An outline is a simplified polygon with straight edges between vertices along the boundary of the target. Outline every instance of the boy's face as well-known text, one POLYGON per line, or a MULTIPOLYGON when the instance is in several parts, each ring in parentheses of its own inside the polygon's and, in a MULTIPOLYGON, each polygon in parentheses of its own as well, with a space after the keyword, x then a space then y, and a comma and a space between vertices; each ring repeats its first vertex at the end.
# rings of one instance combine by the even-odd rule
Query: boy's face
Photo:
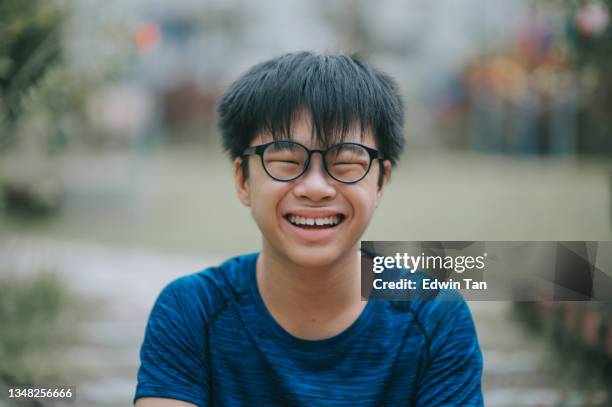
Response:
MULTIPOLYGON (((354 254, 356 247, 381 199, 383 190, 390 173, 390 162, 384 161, 385 173, 382 184, 379 189, 378 181, 380 166, 377 159, 373 161, 370 170, 364 179, 354 184, 343 184, 331 178, 324 169, 321 154, 313 154, 307 171, 301 177, 289 182, 280 182, 273 179, 265 172, 259 156, 249 156, 249 177, 245 179, 240 166, 240 158, 234 161, 234 170, 238 196, 242 203, 251 208, 252 214, 263 236, 263 249, 265 254, 280 257, 302 267, 326 267, 354 254), (316 227, 295 225, 295 216, 312 219, 335 218, 341 222, 333 227, 324 226, 316 227)), ((311 149, 324 148, 313 144, 313 140, 310 120, 307 115, 300 115, 294 124, 291 138, 311 149)), ((370 132, 361 141, 359 130, 355 130, 346 135, 345 141, 360 143, 372 148, 377 148, 370 132)), ((260 145, 272 141, 272 135, 264 134, 254 139, 250 146, 260 145)))

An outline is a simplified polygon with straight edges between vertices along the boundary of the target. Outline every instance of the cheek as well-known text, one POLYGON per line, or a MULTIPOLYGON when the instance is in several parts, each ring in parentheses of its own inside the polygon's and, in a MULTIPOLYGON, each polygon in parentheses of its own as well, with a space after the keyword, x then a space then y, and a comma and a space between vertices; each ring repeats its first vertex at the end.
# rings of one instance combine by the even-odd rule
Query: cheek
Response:
POLYGON ((268 182, 263 182, 255 183, 252 188, 251 197, 253 203, 252 208, 252 213, 261 228, 262 227, 269 226, 279 214, 278 209, 279 204, 287 193, 286 186, 277 184, 272 181, 268 182))
POLYGON ((376 194, 373 189, 368 188, 366 189, 361 189, 353 191, 347 197, 348 201, 351 203, 356 219, 367 223, 372 216, 376 206, 376 194))

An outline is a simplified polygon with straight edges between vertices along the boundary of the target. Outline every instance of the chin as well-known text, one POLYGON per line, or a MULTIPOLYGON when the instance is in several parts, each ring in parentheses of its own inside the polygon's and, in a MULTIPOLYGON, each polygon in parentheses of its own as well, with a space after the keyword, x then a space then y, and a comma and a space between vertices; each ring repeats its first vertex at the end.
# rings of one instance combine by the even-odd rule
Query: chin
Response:
POLYGON ((292 262, 299 266, 307 268, 319 268, 331 266, 347 253, 346 249, 343 252, 340 248, 320 247, 313 247, 311 248, 305 247, 303 248, 289 248, 287 255, 292 262))

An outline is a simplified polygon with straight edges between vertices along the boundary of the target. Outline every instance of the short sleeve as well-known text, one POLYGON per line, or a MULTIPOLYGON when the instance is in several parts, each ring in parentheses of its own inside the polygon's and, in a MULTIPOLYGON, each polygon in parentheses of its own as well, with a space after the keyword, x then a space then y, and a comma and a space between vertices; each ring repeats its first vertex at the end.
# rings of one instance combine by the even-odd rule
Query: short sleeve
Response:
POLYGON ((429 325, 429 362, 417 389, 416 400, 416 405, 429 407, 442 406, 483 406, 481 383, 483 365, 482 356, 476 333, 475 327, 467 304, 462 301, 443 301, 434 305, 435 310, 428 315, 430 322, 434 320, 434 325, 429 325))
POLYGON ((155 302, 148 321, 140 354, 141 363, 138 373, 138 381, 134 402, 139 398, 148 397, 170 398, 189 402, 199 406, 208 405, 208 369, 205 362, 206 337, 204 317, 197 302, 189 299, 195 297, 194 293, 189 293, 190 285, 183 283, 184 279, 178 279, 164 288, 155 302))

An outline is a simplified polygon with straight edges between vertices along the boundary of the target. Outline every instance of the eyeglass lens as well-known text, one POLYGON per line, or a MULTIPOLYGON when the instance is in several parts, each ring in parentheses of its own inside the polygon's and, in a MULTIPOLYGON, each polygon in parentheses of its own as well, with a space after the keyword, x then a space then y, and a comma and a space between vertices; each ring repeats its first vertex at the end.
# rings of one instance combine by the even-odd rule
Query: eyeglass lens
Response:
MULTIPOLYGON (((268 146, 263 153, 263 162, 266 169, 269 174, 276 179, 288 181, 296 178, 304 172, 305 166, 308 159, 308 151, 301 145, 288 141, 277 141, 268 146)), ((370 157, 368 152, 362 147, 356 144, 341 144, 328 149, 324 158, 326 162, 327 169, 332 177, 342 182, 353 182, 362 178, 368 171, 370 164, 370 157)))

